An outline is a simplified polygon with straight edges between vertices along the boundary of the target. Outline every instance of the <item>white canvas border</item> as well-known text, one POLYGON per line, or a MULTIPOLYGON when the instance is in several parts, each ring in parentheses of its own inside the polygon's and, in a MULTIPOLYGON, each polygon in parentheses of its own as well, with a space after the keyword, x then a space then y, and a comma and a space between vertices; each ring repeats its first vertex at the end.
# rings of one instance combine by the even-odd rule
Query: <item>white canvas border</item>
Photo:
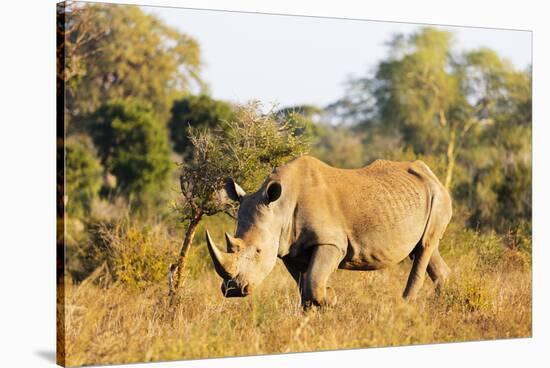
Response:
MULTIPOLYGON (((1 238, 1 260, 2 300, 0 306, 2 366, 24 366, 37 367, 53 365, 55 342, 55 59, 55 0, 7 2, 2 5, 0 24, 2 28, 2 51, 0 74, 2 97, 0 143, 2 170, 0 178, 1 238)), ((455 25, 524 29, 533 30, 534 118, 534 292, 533 339, 491 341, 343 351, 156 363, 146 367, 297 367, 310 366, 327 367, 351 364, 365 366, 394 366, 399 365, 432 367, 444 365, 448 367, 481 366, 540 366, 548 362, 547 348, 550 344, 548 311, 550 306, 545 281, 550 279, 545 261, 549 259, 549 227, 545 223, 548 204, 546 160, 548 156, 549 88, 549 26, 544 2, 528 1, 465 0, 450 2, 435 1, 402 1, 386 0, 381 2, 290 0, 249 1, 245 0, 146 0, 114 2, 125 3, 277 13, 455 25)))

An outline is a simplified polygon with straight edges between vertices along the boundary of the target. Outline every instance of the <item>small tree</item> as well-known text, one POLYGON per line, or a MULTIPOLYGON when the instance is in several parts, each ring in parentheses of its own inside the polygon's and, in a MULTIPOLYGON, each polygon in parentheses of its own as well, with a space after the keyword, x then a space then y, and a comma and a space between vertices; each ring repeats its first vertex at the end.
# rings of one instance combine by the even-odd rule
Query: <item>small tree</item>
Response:
POLYGON ((204 215, 211 216, 220 212, 232 213, 234 208, 226 200, 222 189, 227 178, 233 178, 246 190, 254 190, 271 170, 291 159, 307 152, 308 146, 306 138, 295 133, 300 127, 290 125, 275 118, 274 113, 261 114, 259 103, 255 102, 243 107, 238 108, 234 120, 221 122, 221 126, 215 130, 208 129, 202 130, 192 129, 189 138, 194 149, 192 161, 182 164, 181 169, 180 183, 183 199, 180 208, 183 220, 187 223, 187 227, 177 263, 171 266, 169 282, 171 295, 174 295, 182 284, 185 261, 199 224, 204 215))

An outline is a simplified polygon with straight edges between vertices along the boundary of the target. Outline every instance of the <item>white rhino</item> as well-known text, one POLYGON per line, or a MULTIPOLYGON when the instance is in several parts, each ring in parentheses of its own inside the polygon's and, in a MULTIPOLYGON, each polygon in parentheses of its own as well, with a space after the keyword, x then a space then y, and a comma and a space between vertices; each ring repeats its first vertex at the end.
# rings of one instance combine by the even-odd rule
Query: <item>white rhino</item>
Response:
POLYGON ((240 202, 235 238, 226 233, 227 252, 218 249, 206 230, 207 245, 217 273, 223 278, 222 291, 226 297, 245 296, 251 293, 273 269, 277 257, 281 258, 299 287, 303 306, 333 306, 337 300, 334 290, 327 285, 329 277, 336 269, 357 270, 376 270, 400 262, 409 255, 414 261, 403 295, 406 299, 413 298, 421 288, 427 272, 439 289, 449 275, 449 268, 440 255, 438 249, 439 242, 452 216, 451 196, 423 161, 401 162, 378 160, 361 169, 340 169, 332 167, 310 156, 303 156, 273 170, 258 191, 249 195, 230 178, 225 188, 229 198, 240 202))

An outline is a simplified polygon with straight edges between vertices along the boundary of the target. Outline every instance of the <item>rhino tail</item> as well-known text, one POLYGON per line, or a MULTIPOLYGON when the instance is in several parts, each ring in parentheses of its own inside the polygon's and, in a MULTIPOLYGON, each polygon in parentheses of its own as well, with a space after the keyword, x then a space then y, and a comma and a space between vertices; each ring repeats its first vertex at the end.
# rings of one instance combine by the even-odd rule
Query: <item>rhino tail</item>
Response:
POLYGON ((438 244, 439 241, 442 237, 452 216, 452 206, 451 199, 446 189, 438 182, 436 183, 432 183, 430 192, 431 192, 430 202, 426 224, 421 240, 421 244, 425 248, 438 244))

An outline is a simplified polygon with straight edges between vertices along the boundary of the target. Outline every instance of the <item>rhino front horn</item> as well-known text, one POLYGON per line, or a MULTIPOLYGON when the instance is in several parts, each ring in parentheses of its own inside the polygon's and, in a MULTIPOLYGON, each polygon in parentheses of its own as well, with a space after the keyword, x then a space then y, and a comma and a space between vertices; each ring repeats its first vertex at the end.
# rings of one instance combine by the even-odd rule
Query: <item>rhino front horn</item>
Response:
POLYGON ((217 248, 210 236, 208 230, 206 230, 206 237, 208 249, 214 265, 215 269, 219 276, 225 279, 233 279, 236 275, 236 259, 237 255, 232 253, 227 253, 222 251, 217 248))

